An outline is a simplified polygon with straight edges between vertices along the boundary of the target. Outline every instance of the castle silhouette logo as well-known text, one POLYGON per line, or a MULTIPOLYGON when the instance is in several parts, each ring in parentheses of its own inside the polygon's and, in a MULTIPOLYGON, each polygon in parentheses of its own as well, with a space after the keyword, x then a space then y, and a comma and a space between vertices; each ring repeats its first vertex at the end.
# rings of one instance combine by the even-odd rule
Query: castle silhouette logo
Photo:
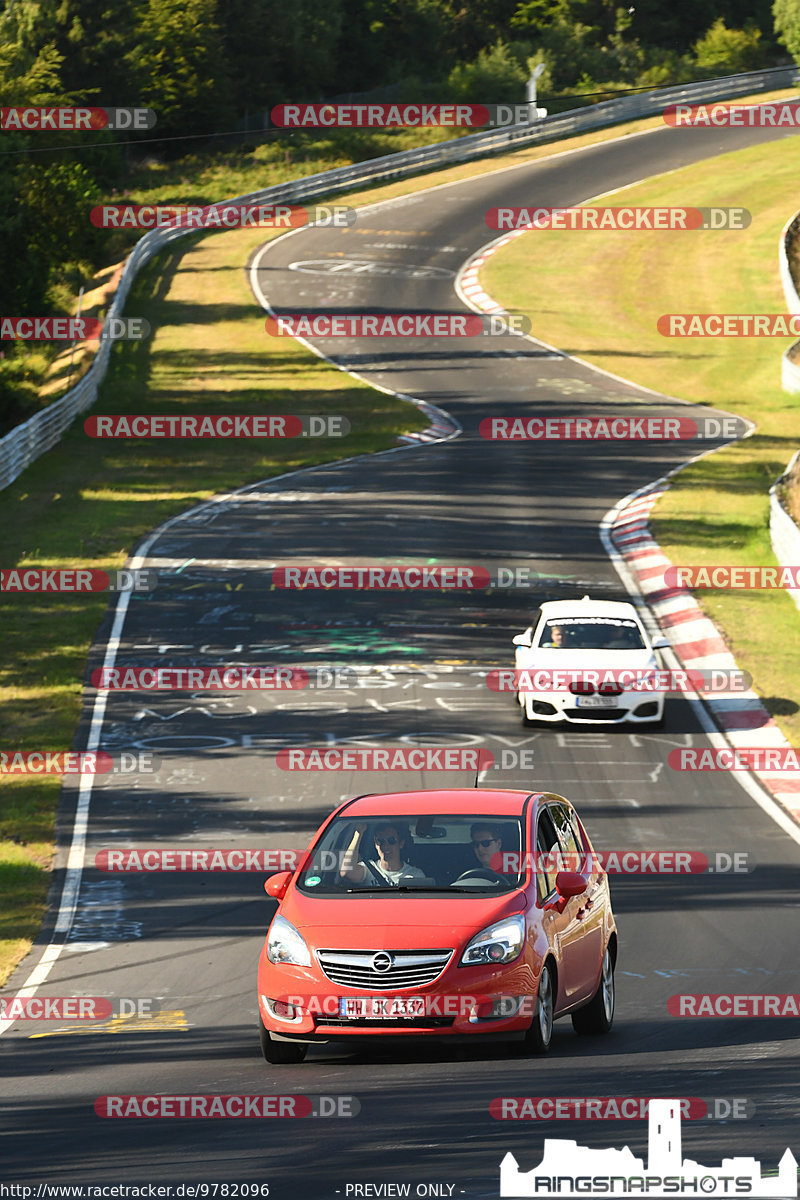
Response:
POLYGON ((558 1198, 631 1195, 672 1198, 690 1196, 695 1200, 711 1197, 747 1196, 754 1200, 765 1198, 794 1198, 798 1196, 797 1161, 788 1147, 779 1162, 777 1175, 762 1176, 760 1162, 751 1156, 723 1159, 719 1167, 706 1168, 690 1159, 682 1159, 680 1101, 676 1099, 652 1099, 649 1106, 648 1167, 627 1148, 598 1150, 578 1146, 574 1140, 545 1139, 542 1161, 537 1168, 522 1173, 512 1153, 507 1153, 500 1166, 500 1197, 506 1198, 554 1196, 558 1198))

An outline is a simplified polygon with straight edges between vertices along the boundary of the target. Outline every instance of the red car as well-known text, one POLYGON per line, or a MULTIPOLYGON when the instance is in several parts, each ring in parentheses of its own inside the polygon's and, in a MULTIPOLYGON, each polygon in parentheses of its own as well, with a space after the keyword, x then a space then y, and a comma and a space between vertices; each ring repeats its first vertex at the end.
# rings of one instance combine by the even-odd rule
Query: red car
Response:
POLYGON ((617 934, 606 875, 596 862, 585 828, 568 800, 551 793, 477 789, 437 790, 363 796, 341 804, 323 824, 296 871, 276 873, 265 882, 265 891, 280 901, 258 962, 258 1002, 262 1051, 269 1063, 302 1062, 309 1044, 378 1036, 516 1040, 536 1054, 549 1049, 554 1019, 569 1014, 577 1033, 608 1033, 613 1019, 617 934))

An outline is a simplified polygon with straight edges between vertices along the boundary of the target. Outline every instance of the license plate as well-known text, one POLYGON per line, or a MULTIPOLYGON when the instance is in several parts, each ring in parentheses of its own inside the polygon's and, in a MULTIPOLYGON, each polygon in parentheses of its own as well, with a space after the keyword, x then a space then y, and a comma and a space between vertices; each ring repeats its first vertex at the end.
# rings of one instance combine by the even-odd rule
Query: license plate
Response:
POLYGON ((617 706, 617 697, 597 695, 591 696, 581 696, 577 697, 577 706, 581 708, 605 708, 617 706))
POLYGON ((417 1018, 425 1016, 425 997, 409 997, 403 998, 379 996, 367 997, 340 997, 339 1006, 340 1017, 351 1019, 397 1019, 407 1017, 417 1018))

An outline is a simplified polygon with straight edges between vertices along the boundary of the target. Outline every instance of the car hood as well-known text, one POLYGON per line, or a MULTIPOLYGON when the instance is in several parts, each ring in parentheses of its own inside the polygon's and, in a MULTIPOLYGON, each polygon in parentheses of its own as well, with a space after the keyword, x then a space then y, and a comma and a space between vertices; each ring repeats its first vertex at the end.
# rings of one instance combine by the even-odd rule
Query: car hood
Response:
POLYGON ((532 650, 525 649, 522 656, 525 665, 545 670, 584 670, 588 669, 609 670, 643 669, 657 662, 654 652, 647 649, 632 650, 551 649, 544 648, 532 650))
POLYGON ((319 944, 317 932, 329 943, 334 930, 336 949, 362 949, 366 946, 405 948, 416 948, 422 946, 450 946, 454 939, 472 935, 493 922, 525 909, 524 893, 519 890, 502 896, 484 897, 473 895, 444 899, 409 895, 332 898, 320 896, 310 897, 293 889, 285 898, 279 910, 312 944, 319 944))

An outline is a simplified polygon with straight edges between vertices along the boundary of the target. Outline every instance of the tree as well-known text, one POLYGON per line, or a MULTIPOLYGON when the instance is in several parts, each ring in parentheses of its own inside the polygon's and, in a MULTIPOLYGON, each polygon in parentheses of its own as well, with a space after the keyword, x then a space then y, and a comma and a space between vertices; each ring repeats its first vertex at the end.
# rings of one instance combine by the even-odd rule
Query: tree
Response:
POLYGON ((743 29, 729 29, 722 18, 718 18, 707 32, 694 44, 693 51, 698 72, 702 75, 725 75, 755 70, 764 65, 764 51, 761 45, 761 31, 754 27, 743 29))
POLYGON ((221 32, 217 20, 217 0, 144 0, 136 16, 135 43, 125 56, 124 63, 137 93, 129 102, 153 108, 157 115, 157 132, 166 136, 198 134, 229 127, 234 115, 231 108, 231 85, 221 32))
POLYGON ((774 0, 773 6, 774 28, 779 40, 788 50, 797 63, 800 63, 800 0, 774 0))

